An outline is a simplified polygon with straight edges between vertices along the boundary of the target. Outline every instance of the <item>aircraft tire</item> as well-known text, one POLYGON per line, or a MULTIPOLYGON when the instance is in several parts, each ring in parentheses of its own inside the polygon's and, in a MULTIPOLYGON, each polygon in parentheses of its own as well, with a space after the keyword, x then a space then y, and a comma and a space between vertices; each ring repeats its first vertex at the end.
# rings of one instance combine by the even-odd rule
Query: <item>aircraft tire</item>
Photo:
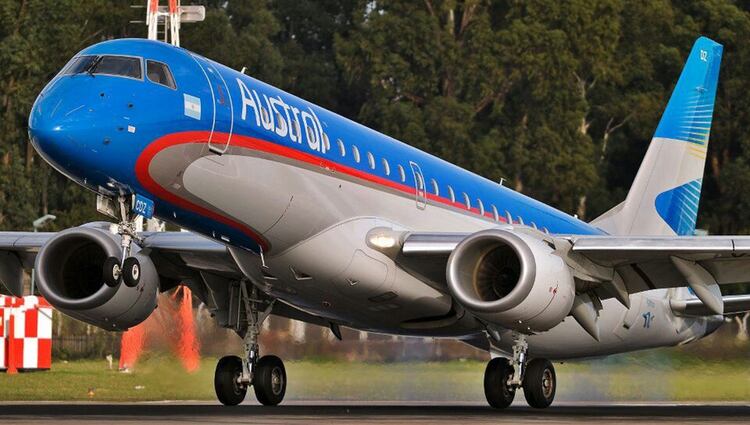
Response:
POLYGON ((247 387, 238 383, 238 379, 242 374, 242 360, 236 356, 225 356, 218 361, 215 372, 214 383, 215 391, 218 399, 224 406, 234 406, 239 404, 244 400, 247 391, 247 387))
POLYGON ((125 259, 122 270, 122 278, 125 285, 132 288, 137 286, 139 282, 141 275, 141 267, 139 261, 134 257, 129 257, 125 259))
POLYGON ((490 406, 497 409, 503 409, 509 407, 513 400, 515 395, 515 388, 508 385, 508 381, 512 376, 514 369, 507 359, 500 357, 496 357, 488 362, 485 370, 484 381, 484 390, 486 399, 490 406))
POLYGON ((550 361, 546 359, 533 359, 528 363, 523 381, 524 396, 531 407, 540 409, 549 407, 554 400, 556 389, 556 376, 554 367, 550 361))
POLYGON ((120 261, 117 257, 108 257, 104 262, 102 279, 107 286, 112 287, 116 287, 120 283, 122 276, 122 270, 121 266, 120 261))
POLYGON ((260 357, 254 370, 253 379, 253 387, 258 401, 265 406, 274 406, 279 404, 283 399, 285 394, 287 382, 285 368, 282 361, 279 357, 271 355, 260 357))

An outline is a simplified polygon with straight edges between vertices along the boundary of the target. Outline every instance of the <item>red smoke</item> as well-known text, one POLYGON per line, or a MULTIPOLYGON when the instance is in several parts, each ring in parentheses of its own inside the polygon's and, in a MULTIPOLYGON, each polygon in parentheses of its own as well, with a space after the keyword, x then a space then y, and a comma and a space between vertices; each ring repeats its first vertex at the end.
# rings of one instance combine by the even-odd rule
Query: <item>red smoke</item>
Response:
POLYGON ((195 334, 195 329, 192 305, 192 291, 186 286, 182 286, 182 299, 180 304, 178 317, 179 335, 179 340, 174 348, 176 354, 181 361, 186 371, 190 372, 194 372, 200 367, 200 346, 195 334))
POLYGON ((146 334, 146 322, 142 323, 129 329, 122 335, 121 342, 121 354, 119 362, 119 369, 121 370, 132 369, 137 361, 142 352, 144 346, 146 334))
POLYGON ((147 342, 152 344, 167 340, 174 354, 178 357, 186 371, 193 372, 200 367, 200 344, 196 334, 192 305, 192 291, 186 286, 180 286, 171 296, 161 295, 159 301, 159 308, 144 322, 128 330, 122 335, 121 346, 120 369, 132 369, 145 348, 147 342))

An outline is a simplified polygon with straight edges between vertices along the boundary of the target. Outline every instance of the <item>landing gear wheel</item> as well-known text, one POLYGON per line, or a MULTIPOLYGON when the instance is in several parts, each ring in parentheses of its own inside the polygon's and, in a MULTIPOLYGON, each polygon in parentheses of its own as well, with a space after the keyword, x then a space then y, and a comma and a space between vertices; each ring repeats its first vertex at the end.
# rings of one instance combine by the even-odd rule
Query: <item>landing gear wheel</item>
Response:
POLYGON ((215 392, 219 401, 226 406, 232 406, 240 404, 244 400, 247 390, 247 386, 240 384, 239 379, 242 374, 242 360, 236 356, 225 356, 219 360, 216 367, 214 381, 215 392))
POLYGON ((523 385, 524 395, 529 405, 534 408, 546 408, 550 406, 554 399, 556 388, 556 376, 553 365, 549 360, 543 359, 533 359, 528 363, 523 381, 523 385))
POLYGON ((122 270, 119 259, 115 257, 109 257, 104 261, 103 271, 103 275, 102 277, 105 284, 110 287, 114 287, 118 285, 122 277, 122 270))
POLYGON ((507 408, 512 402, 514 398, 516 389, 507 384, 512 377, 514 371, 508 360, 500 357, 496 357, 487 364, 484 377, 484 386, 485 396, 491 407, 499 409, 507 408))
POLYGON ((253 386, 258 401, 265 406, 274 406, 279 404, 284 398, 286 387, 286 372, 282 360, 276 356, 270 355, 259 358, 253 374, 253 386))
POLYGON ((140 269, 140 263, 135 257, 129 257, 125 259, 122 269, 122 274, 123 280, 126 286, 130 287, 134 287, 138 285, 140 278, 141 274, 140 269))

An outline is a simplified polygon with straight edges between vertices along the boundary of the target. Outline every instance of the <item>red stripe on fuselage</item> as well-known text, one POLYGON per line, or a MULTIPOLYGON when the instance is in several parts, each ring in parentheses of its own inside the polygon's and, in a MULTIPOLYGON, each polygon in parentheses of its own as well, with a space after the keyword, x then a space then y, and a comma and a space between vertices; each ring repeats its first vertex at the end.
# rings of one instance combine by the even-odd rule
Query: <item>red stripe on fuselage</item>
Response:
POLYGON ((161 200, 171 203, 179 207, 211 219, 240 231, 255 241, 265 251, 269 251, 269 244, 267 240, 251 228, 244 224, 182 198, 165 189, 152 178, 148 170, 152 160, 158 153, 170 147, 188 143, 207 144, 210 132, 182 132, 166 135, 156 140, 147 146, 137 159, 135 167, 136 176, 141 185, 161 200))

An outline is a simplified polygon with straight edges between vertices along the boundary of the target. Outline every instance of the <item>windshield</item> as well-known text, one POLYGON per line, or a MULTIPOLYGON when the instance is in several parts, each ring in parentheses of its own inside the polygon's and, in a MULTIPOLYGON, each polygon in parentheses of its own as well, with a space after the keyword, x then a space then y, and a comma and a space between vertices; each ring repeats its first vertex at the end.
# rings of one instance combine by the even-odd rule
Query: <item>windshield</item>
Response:
POLYGON ((98 56, 87 55, 74 58, 62 73, 66 75, 84 73, 104 75, 120 76, 138 79, 142 79, 141 59, 133 57, 108 55, 98 56))

